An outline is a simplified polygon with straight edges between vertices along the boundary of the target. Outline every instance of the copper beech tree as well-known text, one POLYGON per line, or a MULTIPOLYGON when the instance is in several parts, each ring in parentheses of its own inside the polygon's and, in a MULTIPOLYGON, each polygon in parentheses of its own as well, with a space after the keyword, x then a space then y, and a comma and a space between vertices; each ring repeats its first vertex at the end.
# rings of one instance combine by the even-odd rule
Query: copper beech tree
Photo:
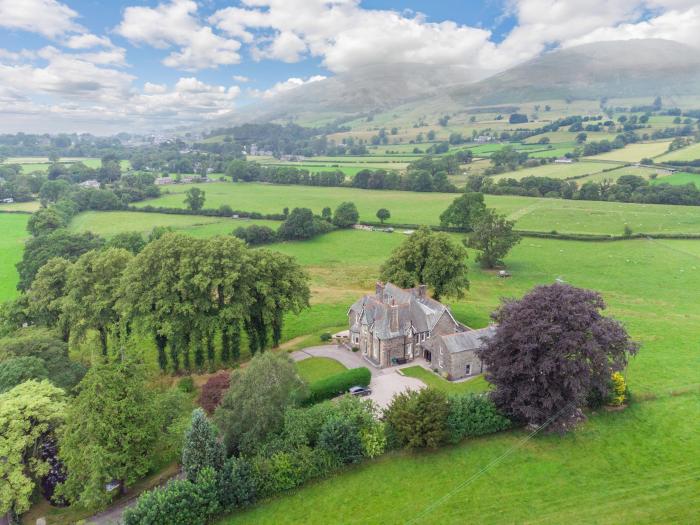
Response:
POLYGON ((557 283, 552 285, 536 287, 521 299, 505 301, 492 317, 498 324, 495 336, 478 352, 487 369, 486 378, 494 387, 491 396, 497 407, 515 421, 533 425, 552 424, 564 428, 579 417, 589 395, 594 392, 604 397, 611 391, 611 373, 625 369, 629 355, 637 353, 638 345, 632 341, 623 326, 616 320, 602 316, 605 304, 597 292, 557 283))

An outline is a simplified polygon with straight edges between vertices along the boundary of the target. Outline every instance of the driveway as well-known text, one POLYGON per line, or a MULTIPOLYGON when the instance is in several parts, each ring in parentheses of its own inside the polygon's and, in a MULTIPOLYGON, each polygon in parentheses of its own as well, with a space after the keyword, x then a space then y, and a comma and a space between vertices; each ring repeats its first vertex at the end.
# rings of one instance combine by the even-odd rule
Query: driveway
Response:
MULTIPOLYGON (((369 397, 381 408, 387 407, 394 395, 409 389, 419 390, 427 386, 418 379, 405 376, 398 373, 398 367, 379 369, 364 359, 359 352, 353 352, 342 347, 334 345, 323 345, 304 349, 290 354, 291 358, 296 361, 300 361, 313 357, 324 357, 337 360, 347 368, 354 368, 365 367, 369 369, 372 375, 370 386, 372 393, 369 397)), ((420 363, 416 361, 403 366, 414 366, 420 363)))

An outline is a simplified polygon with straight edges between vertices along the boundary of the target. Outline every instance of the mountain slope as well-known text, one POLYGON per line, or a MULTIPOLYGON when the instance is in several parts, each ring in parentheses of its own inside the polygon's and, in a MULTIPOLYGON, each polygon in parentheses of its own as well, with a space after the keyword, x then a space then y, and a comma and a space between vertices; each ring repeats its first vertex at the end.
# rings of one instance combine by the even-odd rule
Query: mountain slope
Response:
POLYGON ((466 105, 518 102, 571 98, 597 99, 601 97, 618 98, 630 97, 700 95, 700 53, 696 49, 673 41, 653 39, 591 43, 548 53, 477 83, 461 86, 451 91, 452 98, 466 105))

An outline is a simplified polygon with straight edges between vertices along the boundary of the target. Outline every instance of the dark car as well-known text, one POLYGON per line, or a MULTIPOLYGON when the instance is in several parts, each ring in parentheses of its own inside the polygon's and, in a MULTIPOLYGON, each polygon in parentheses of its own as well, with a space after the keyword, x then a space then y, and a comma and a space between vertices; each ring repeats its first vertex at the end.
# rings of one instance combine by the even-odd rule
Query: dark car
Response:
POLYGON ((371 394, 371 389, 365 387, 359 386, 354 386, 350 388, 349 388, 348 392, 352 395, 357 396, 367 396, 371 394))

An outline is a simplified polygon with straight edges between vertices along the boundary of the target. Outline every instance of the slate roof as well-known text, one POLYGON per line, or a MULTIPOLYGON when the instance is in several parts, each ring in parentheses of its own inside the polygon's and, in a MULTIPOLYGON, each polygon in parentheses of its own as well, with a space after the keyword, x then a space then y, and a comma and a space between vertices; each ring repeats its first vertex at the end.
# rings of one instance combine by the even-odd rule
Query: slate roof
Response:
POLYGON ((424 344, 428 349, 435 350, 441 341, 449 353, 457 353, 465 351, 471 351, 476 350, 483 346, 486 340, 490 339, 495 334, 496 326, 490 326, 485 328, 474 330, 470 330, 448 335, 436 336, 427 340, 424 344))
POLYGON ((381 293, 365 296, 353 304, 349 310, 358 313, 358 321, 351 327, 351 331, 358 331, 363 320, 370 326, 374 335, 380 339, 390 339, 404 335, 410 335, 411 331, 418 332, 426 332, 431 331, 445 312, 451 316, 446 306, 427 296, 421 288, 402 289, 390 283, 381 286, 381 293))

